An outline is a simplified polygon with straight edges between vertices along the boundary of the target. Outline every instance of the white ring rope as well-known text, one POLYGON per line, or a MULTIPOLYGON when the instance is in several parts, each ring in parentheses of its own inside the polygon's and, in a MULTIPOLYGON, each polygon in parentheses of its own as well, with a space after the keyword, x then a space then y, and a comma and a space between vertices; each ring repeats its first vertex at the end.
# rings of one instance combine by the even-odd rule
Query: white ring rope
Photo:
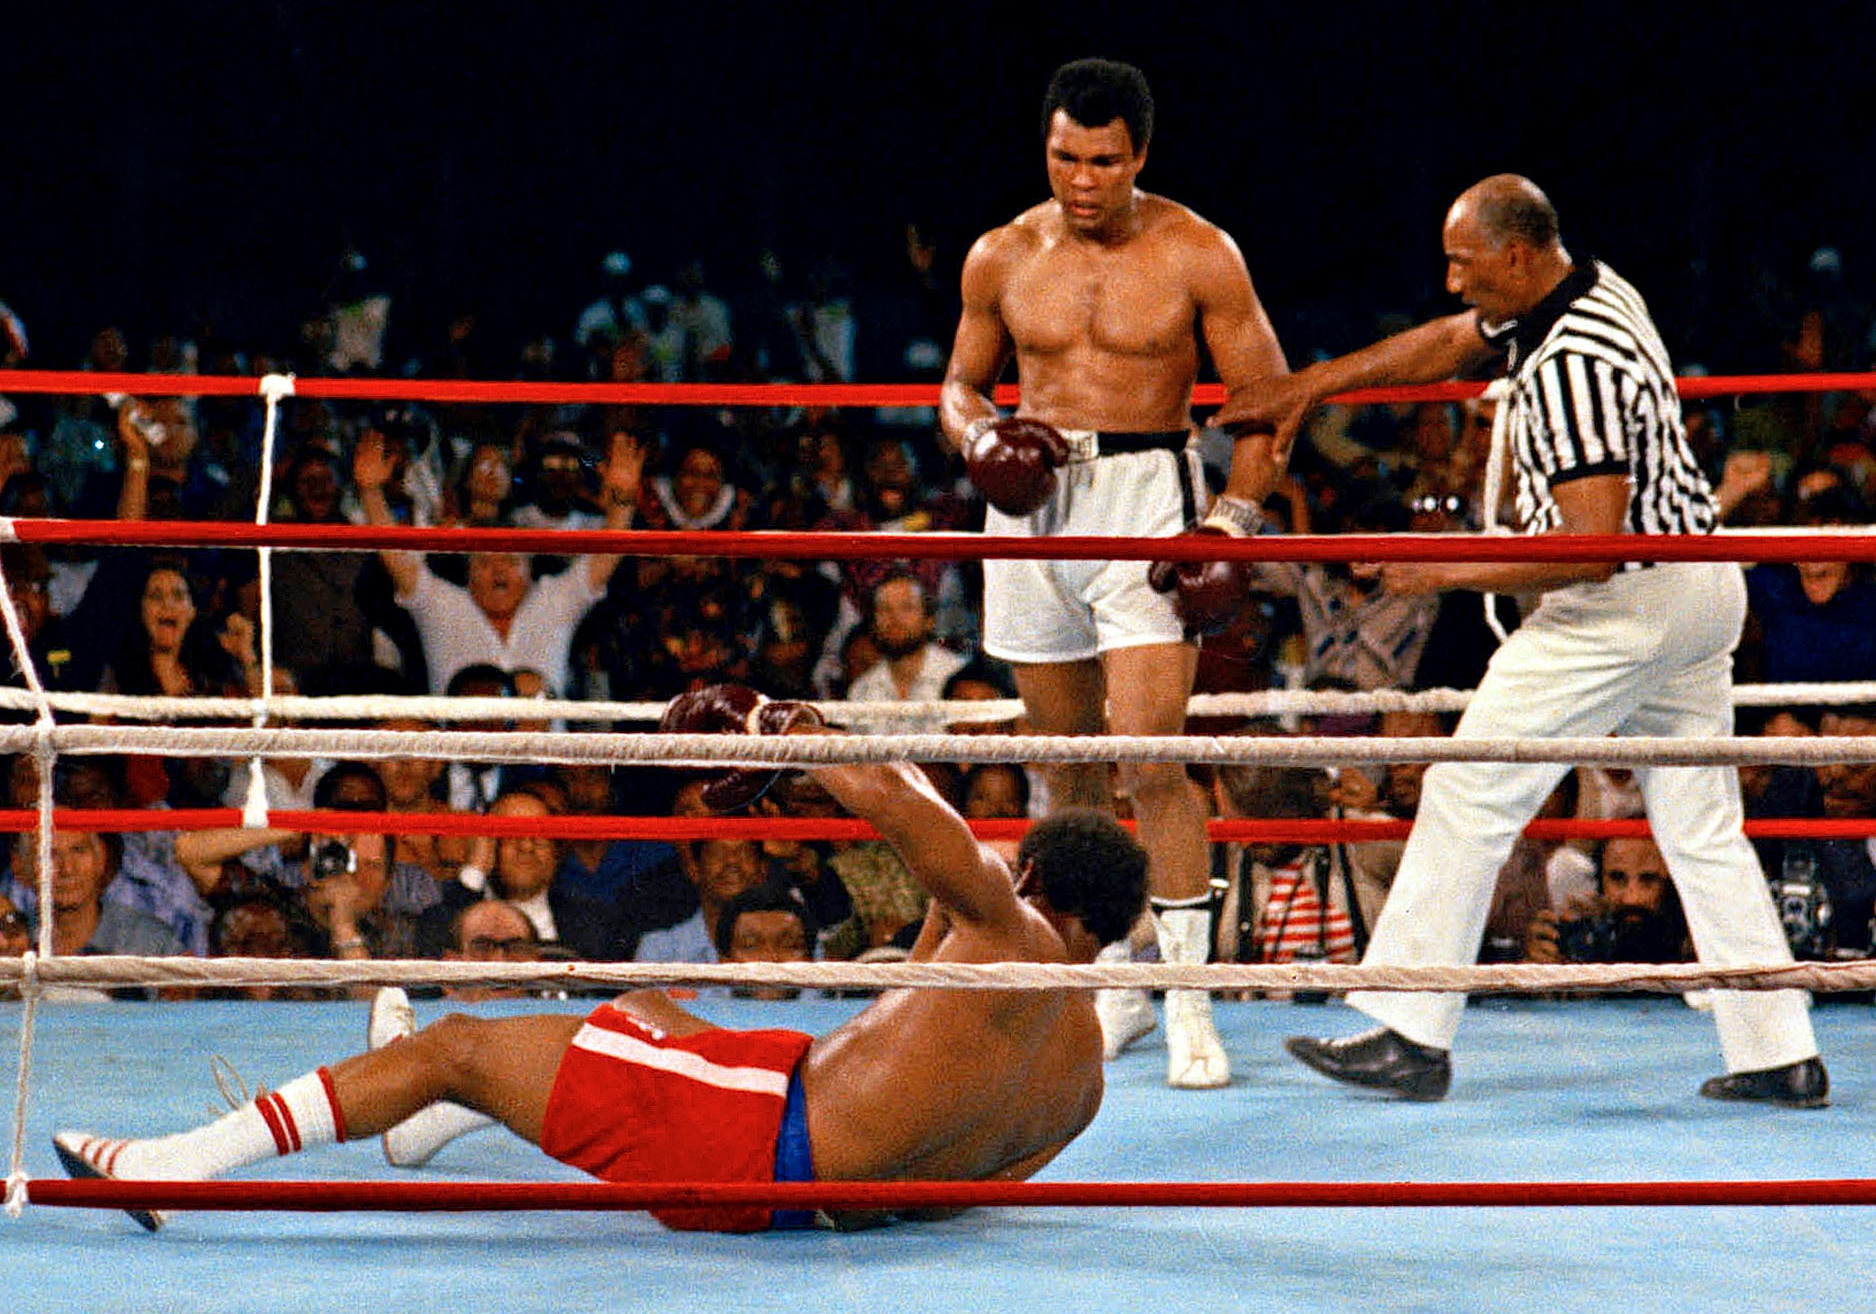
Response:
POLYGON ((1381 990, 1401 992, 1565 991, 1678 993, 1696 989, 1848 991, 1876 988, 1876 961, 1724 965, 1693 963, 1649 964, 1492 964, 1396 966, 1316 963, 1256 964, 1111 964, 910 962, 576 963, 501 963, 421 960, 348 961, 291 959, 83 956, 41 960, 35 965, 0 958, 0 983, 32 973, 40 987, 272 985, 368 986, 394 984, 629 989, 671 985, 722 986, 774 985, 826 989, 936 988, 1027 991, 1068 988, 1185 988, 1215 990, 1381 990))
MULTIPOLYGON (((1493 405, 1493 416, 1484 481, 1482 505, 1482 533, 1489 535, 1510 533, 1510 528, 1500 526, 1498 517, 1503 495, 1504 480, 1509 471, 1510 459, 1509 428, 1511 382, 1510 378, 1499 378, 1488 385, 1481 399, 1493 405)), ((1483 615, 1487 625, 1500 645, 1507 641, 1508 633, 1498 613, 1498 593, 1485 591, 1481 596, 1483 615)))
MULTIPOLYGON (((1876 761, 1876 752, 1856 738, 1573 739, 1321 738, 1152 736, 1079 737, 952 734, 752 737, 697 735, 310 729, 269 724, 277 719, 363 721, 410 715, 446 721, 656 722, 663 704, 484 699, 302 698, 274 694, 272 547, 258 545, 260 698, 180 699, 47 693, 39 678, 1 570, 0 617, 26 689, 0 689, 0 707, 32 710, 34 725, 0 727, 0 752, 31 752, 38 767, 38 883, 41 909, 51 908, 53 785, 57 754, 135 753, 251 758, 245 825, 266 822, 263 757, 438 758, 487 762, 798 766, 904 761, 1254 763, 1320 766, 1373 762, 1495 761, 1629 766, 1876 761), (164 721, 200 718, 249 720, 248 728, 57 724, 54 711, 164 721)), ((37 949, 0 962, 0 984, 17 982, 23 1003, 14 1126, 3 1208, 16 1219, 25 1205, 24 1139, 36 1013, 47 986, 483 984, 555 989, 665 985, 778 985, 814 989, 949 988, 1005 990, 1128 987, 1222 990, 1577 991, 1685 991, 1697 989, 1855 990, 1876 987, 1876 962, 1746 965, 1512 964, 1398 967, 1306 963, 1249 965, 962 963, 519 964, 386 960, 362 962, 53 955, 50 916, 41 918, 37 949)), ((1470 691, 1340 693, 1275 690, 1255 694, 1198 696, 1189 711, 1200 716, 1459 710, 1470 691)), ((890 716, 939 725, 1016 718, 1021 702, 826 704, 830 720, 860 727, 890 716)), ((1874 684, 1763 686, 1735 691, 1736 706, 1876 702, 1874 684)), ((265 414, 255 526, 268 527, 279 404, 296 391, 292 376, 271 374, 259 381, 265 414)), ((0 516, 0 542, 18 541, 13 519, 0 516)))
POLYGON ((483 732, 338 729, 73 725, 54 727, 0 727, 0 753, 24 751, 46 741, 54 752, 78 754, 137 753, 187 757, 408 758, 551 764, 614 763, 683 767, 726 766, 803 767, 919 761, 971 763, 1079 763, 1264 764, 1313 767, 1382 763, 1490 762, 1612 766, 1813 765, 1876 761, 1876 736, 1454 738, 1442 737, 1341 738, 1264 736, 796 735, 773 737, 691 734, 483 732))
MULTIPOLYGON (((661 702, 394 695, 330 696, 279 695, 262 698, 182 697, 56 692, 43 697, 53 711, 138 721, 219 720, 266 718, 282 721, 367 721, 397 718, 448 721, 558 720, 573 723, 657 723, 667 704, 661 702)), ((1294 688, 1191 696, 1187 714, 1195 717, 1374 714, 1388 712, 1460 712, 1468 706, 1474 691, 1443 688, 1427 690, 1313 691, 1294 688)), ((1020 699, 863 702, 815 701, 831 723, 861 727, 882 722, 915 720, 931 726, 1012 721, 1025 712, 1020 699)), ((1738 685, 1732 690, 1735 707, 1824 707, 1876 703, 1876 681, 1738 685)), ((0 709, 39 710, 42 701, 29 690, 0 687, 0 709)))

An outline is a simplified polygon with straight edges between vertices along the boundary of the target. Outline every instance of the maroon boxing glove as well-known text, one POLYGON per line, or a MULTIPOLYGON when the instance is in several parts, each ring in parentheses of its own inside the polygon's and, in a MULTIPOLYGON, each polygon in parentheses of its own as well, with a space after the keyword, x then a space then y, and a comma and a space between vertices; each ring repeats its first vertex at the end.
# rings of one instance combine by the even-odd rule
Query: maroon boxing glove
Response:
POLYGON ((749 716, 768 700, 753 688, 735 684, 719 684, 681 694, 671 700, 661 717, 659 730, 668 733, 750 733, 749 716))
POLYGON ((975 420, 966 432, 961 448, 970 480, 996 509, 1013 516, 1027 516, 1042 506, 1056 490, 1056 470, 1067 461, 1072 451, 1063 437, 1052 425, 1027 417, 1002 417, 992 420, 975 420))
MULTIPOLYGON (((771 735, 788 733, 796 724, 823 725, 825 720, 812 704, 787 700, 772 700, 745 685, 723 684, 681 694, 668 703, 659 723, 660 732, 673 733, 739 734, 771 735)), ((723 769, 707 773, 701 802, 713 812, 730 812, 752 805, 786 772, 787 768, 756 767, 723 769)))
MULTIPOLYGON (((1149 584, 1160 593, 1175 593, 1177 610, 1189 634, 1204 636, 1217 634, 1231 627, 1255 581, 1250 563, 1236 560, 1214 561, 1163 561, 1152 563, 1148 573, 1149 584)), ((1204 521, 1189 526, 1180 537, 1202 536, 1236 538, 1254 534, 1262 522, 1262 512, 1251 503, 1235 498, 1220 497, 1204 521)))

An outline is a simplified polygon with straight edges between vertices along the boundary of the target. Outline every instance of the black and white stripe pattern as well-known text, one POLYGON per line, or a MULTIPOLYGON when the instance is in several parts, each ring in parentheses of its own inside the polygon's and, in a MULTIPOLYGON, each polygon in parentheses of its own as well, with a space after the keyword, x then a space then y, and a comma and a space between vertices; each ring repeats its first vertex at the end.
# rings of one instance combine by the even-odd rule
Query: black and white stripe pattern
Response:
POLYGON ((1551 491, 1555 484, 1592 475, 1626 474, 1632 481, 1626 528, 1637 533, 1707 533, 1716 526, 1717 512, 1711 488, 1687 440, 1669 356, 1638 291, 1598 261, 1572 275, 1561 290, 1568 298, 1547 326, 1540 321, 1548 305, 1533 313, 1539 320, 1505 327, 1511 350, 1509 440, 1514 459, 1517 507, 1525 532, 1540 533, 1557 529, 1561 516, 1551 491))

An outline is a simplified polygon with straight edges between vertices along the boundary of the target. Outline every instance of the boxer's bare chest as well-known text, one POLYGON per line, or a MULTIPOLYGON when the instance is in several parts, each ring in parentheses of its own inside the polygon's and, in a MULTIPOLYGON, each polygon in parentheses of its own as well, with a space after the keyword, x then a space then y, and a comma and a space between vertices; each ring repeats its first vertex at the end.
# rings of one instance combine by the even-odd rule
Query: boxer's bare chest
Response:
POLYGON ((1177 251, 1164 241, 1141 238, 1108 250, 1063 242, 1041 246, 1011 268, 1001 299, 1003 319, 1020 354, 1048 356, 1090 349, 1109 354, 1140 357, 1185 356, 1194 342, 1195 306, 1177 251))

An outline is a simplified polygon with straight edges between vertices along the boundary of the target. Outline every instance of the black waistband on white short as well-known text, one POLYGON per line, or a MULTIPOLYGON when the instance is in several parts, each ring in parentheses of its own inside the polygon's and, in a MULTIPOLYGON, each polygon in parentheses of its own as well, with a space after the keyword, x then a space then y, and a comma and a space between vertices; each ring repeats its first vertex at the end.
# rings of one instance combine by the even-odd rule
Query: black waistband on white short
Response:
POLYGON ((1107 456, 1157 450, 1180 451, 1186 447, 1190 437, 1190 430, 1146 432, 1096 432, 1094 436, 1098 456, 1107 456))

